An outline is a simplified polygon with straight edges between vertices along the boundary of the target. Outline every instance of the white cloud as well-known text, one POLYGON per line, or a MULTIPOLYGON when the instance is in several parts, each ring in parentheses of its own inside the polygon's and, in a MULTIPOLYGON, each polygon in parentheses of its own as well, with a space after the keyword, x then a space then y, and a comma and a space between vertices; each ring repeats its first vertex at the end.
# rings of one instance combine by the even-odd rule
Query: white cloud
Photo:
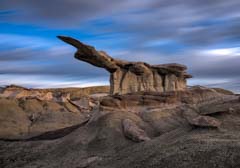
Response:
POLYGON ((109 82, 104 78, 85 79, 77 80, 73 80, 70 78, 59 78, 55 76, 39 75, 2 75, 4 74, 0 75, 0 86, 4 86, 12 84, 14 84, 26 87, 41 88, 53 88, 72 87, 85 87, 92 86, 109 85, 109 82))
POLYGON ((209 56, 224 56, 231 57, 240 56, 240 47, 237 47, 233 48, 222 48, 214 49, 204 50, 200 52, 202 53, 209 56))

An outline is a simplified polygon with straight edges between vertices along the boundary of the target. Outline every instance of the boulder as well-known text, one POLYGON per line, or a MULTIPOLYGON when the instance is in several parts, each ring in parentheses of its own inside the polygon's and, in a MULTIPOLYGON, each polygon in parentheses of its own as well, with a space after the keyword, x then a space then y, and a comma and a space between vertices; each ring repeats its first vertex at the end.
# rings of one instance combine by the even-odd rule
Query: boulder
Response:
POLYGON ((224 99, 212 102, 207 102, 204 104, 200 104, 199 106, 199 110, 200 114, 204 115, 208 115, 220 113, 224 113, 233 112, 234 110, 238 110, 240 109, 240 105, 236 96, 228 96, 227 99, 224 99))
POLYGON ((221 124, 221 123, 218 119, 208 116, 198 116, 194 118, 188 118, 188 121, 191 125, 199 127, 205 127, 214 128, 218 128, 221 124))
POLYGON ((122 122, 123 128, 123 132, 126 137, 136 142, 147 141, 151 139, 147 136, 147 135, 144 130, 138 127, 132 120, 128 119, 124 119, 122 122))
POLYGON ((207 116, 199 115, 199 109, 192 105, 183 105, 185 106, 181 107, 183 115, 183 117, 187 120, 190 125, 198 127, 202 127, 217 128, 221 125, 221 122, 217 119, 213 117, 207 116))

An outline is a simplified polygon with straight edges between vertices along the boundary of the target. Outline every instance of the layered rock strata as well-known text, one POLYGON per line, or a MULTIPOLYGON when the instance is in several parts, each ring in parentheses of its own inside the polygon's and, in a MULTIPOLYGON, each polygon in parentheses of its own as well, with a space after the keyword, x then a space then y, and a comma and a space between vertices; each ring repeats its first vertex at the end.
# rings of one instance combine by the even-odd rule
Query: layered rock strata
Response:
POLYGON ((106 69, 110 74, 110 94, 123 94, 143 91, 162 92, 181 90, 184 90, 186 87, 186 79, 192 76, 188 74, 186 72, 187 67, 183 65, 174 63, 170 64, 150 65, 144 62, 131 62, 119 60, 111 57, 106 53, 102 51, 97 51, 94 47, 84 44, 77 40, 70 37, 58 36, 61 40, 77 48, 77 52, 75 54, 75 58, 93 65, 99 67, 106 69))

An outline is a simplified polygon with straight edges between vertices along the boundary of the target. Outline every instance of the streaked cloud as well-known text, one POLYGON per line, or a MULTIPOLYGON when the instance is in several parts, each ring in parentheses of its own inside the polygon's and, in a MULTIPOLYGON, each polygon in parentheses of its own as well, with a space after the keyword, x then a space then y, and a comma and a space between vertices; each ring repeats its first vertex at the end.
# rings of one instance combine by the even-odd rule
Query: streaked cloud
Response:
MULTIPOLYGON (((0 74, 18 77, 14 82, 21 81, 19 76, 42 76, 24 84, 28 86, 49 86, 66 82, 65 86, 75 85, 75 83, 80 83, 85 80, 89 81, 88 84, 98 82, 100 78, 102 82, 108 83, 107 79, 108 75, 105 71, 74 59, 73 56, 75 49, 59 41, 55 36, 61 34, 72 36, 92 45, 101 50, 105 50, 111 55, 118 58, 134 61, 145 61, 153 64, 157 64, 171 62, 177 62, 186 64, 195 78, 189 82, 193 84, 197 83, 206 85, 217 84, 224 87, 228 84, 234 83, 238 83, 239 79, 240 45, 240 1, 234 0, 158 0, 124 0, 120 1, 110 0, 53 0, 49 1, 43 0, 39 1, 25 0, 1 0, 0 5, 0 74), (43 83, 49 80, 49 75, 54 81, 43 83)), ((0 76, 1 83, 9 83, 8 79, 0 76)), ((237 85, 231 85, 231 89, 237 85)))

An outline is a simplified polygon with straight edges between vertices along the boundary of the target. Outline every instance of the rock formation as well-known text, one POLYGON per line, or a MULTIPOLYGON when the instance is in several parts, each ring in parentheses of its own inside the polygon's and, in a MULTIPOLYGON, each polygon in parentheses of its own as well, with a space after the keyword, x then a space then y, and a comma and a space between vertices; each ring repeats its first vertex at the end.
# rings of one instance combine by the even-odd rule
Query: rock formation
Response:
POLYGON ((104 87, 78 88, 50 89, 30 89, 14 85, 11 85, 1 89, 0 94, 0 139, 18 139, 29 138, 50 131, 71 127, 82 123, 89 119, 89 115, 91 110, 96 106, 100 98, 96 97, 96 94, 105 93, 110 89, 104 87), (93 97, 90 95, 93 94, 93 97))
POLYGON ((114 168, 151 167, 176 167, 187 168, 191 167, 216 168, 226 168, 239 167, 240 147, 240 99, 238 95, 226 90, 196 86, 186 88, 186 78, 191 76, 186 75, 184 66, 173 64, 169 65, 151 66, 145 63, 131 63, 113 59, 102 52, 98 52, 93 48, 71 38, 59 37, 76 47, 80 50, 76 53, 76 57, 97 66, 107 69, 111 74, 111 95, 96 91, 92 92, 88 97, 82 97, 79 91, 74 89, 40 90, 36 93, 34 89, 30 90, 18 87, 10 87, 1 89, 0 102, 0 167, 12 168, 41 167, 47 168, 62 167, 114 168), (48 92, 52 93, 52 99, 45 98, 48 92))
POLYGON ((145 131, 138 127, 132 120, 128 119, 124 119, 122 122, 123 128, 123 132, 126 137, 136 142, 138 142, 150 140, 150 138, 146 135, 145 131))
POLYGON ((85 117, 85 113, 78 112, 79 114, 70 112, 67 104, 60 102, 41 101, 34 99, 22 99, 0 98, 0 168, 11 168, 42 167, 46 168, 63 167, 112 168, 153 167, 178 167, 187 168, 191 167, 218 168, 226 168, 239 167, 240 163, 239 157, 240 143, 240 105, 239 96, 225 91, 218 90, 201 87, 190 87, 183 91, 130 93, 122 95, 111 95, 105 96, 100 99, 97 107, 90 112, 90 117, 85 117), (16 142, 16 139, 23 139, 16 142))
POLYGON ((143 91, 162 92, 180 90, 184 90, 186 87, 186 79, 192 76, 186 73, 186 66, 174 63, 172 64, 150 65, 146 63, 142 62, 131 62, 119 60, 111 57, 106 53, 102 51, 97 51, 94 47, 86 45, 77 40, 70 37, 58 36, 58 38, 71 45, 77 48, 77 52, 75 54, 75 58, 89 63, 95 66, 103 68, 107 70, 110 74, 110 94, 123 94, 143 91))

